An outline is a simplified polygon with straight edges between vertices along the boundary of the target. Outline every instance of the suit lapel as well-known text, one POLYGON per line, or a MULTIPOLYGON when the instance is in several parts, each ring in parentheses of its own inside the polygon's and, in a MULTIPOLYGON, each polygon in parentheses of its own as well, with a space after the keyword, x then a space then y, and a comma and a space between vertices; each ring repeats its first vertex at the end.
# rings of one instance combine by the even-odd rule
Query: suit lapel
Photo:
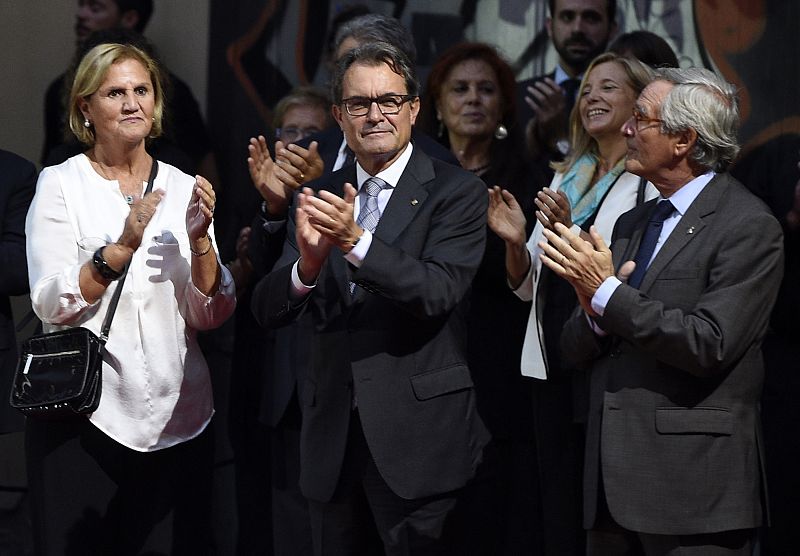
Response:
POLYGON ((643 279, 640 290, 646 292, 658 276, 669 264, 673 258, 701 233, 706 224, 704 219, 715 212, 720 199, 728 185, 727 176, 721 175, 711 180, 692 203, 653 260, 643 279))
POLYGON ((427 186, 435 177, 432 163, 419 149, 415 148, 409 161, 381 217, 375 232, 376 237, 388 244, 393 243, 399 235, 408 225, 423 206, 428 196, 427 186))
MULTIPOLYGON (((374 237, 388 244, 392 244, 409 224, 424 204, 428 196, 427 185, 434 179, 435 175, 431 161, 420 149, 415 148, 409 161, 398 182, 386 207, 381 215, 378 225, 373 234, 374 237)), ((358 287, 355 294, 353 301, 357 301, 363 298, 367 293, 358 287)))
POLYGON ((615 238, 612 250, 612 259, 615 269, 619 270, 620 266, 625 262, 634 259, 646 227, 650 215, 657 200, 654 199, 633 210, 638 212, 636 219, 627 228, 631 231, 627 234, 622 230, 620 236, 615 238))

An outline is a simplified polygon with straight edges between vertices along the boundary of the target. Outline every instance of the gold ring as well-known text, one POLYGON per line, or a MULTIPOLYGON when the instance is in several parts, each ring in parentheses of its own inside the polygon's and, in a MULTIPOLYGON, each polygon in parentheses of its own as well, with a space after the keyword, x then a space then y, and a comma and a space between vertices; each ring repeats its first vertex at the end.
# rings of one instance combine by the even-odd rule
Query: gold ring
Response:
POLYGON ((305 176, 304 177, 304 173, 301 172, 299 178, 301 180, 303 180, 305 176))

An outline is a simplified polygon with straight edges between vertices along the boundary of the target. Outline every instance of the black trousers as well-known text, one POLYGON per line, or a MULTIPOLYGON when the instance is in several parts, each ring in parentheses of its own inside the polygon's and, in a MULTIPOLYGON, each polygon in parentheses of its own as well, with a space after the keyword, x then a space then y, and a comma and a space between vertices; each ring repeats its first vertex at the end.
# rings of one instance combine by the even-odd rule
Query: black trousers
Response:
POLYGON ((26 452, 35 549, 36 556, 136 555, 146 550, 150 555, 202 555, 211 553, 211 512, 213 437, 208 429, 195 439, 156 452, 142 453, 124 447, 108 437, 83 417, 68 421, 47 422, 30 419, 26 426, 26 452))
POLYGON ((428 555, 443 555, 448 553, 443 536, 445 521, 456 504, 457 492, 423 498, 407 500, 396 495, 383 480, 368 449, 357 410, 353 410, 342 470, 337 488, 331 501, 323 502, 308 500, 315 555, 320 556, 368 556, 385 554, 389 556, 428 555))

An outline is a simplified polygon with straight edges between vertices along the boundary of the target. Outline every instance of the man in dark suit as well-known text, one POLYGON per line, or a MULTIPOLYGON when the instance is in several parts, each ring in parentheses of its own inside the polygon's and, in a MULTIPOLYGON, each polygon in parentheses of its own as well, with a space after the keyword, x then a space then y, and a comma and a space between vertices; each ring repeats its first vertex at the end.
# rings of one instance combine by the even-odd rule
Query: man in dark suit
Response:
POLYGON ((549 0, 548 4, 550 15, 546 20, 547 34, 558 55, 558 63, 554 71, 548 74, 519 82, 518 87, 519 122, 525 125, 526 140, 533 157, 548 160, 560 160, 567 152, 569 145, 568 136, 569 132, 568 125, 569 114, 574 103, 583 74, 589 64, 596 56, 605 51, 609 41, 617 29, 616 16, 617 0, 549 0))
POLYGON ((290 322, 305 310, 314 330, 306 348, 311 358, 307 376, 298 377, 302 416, 300 488, 309 500, 316 554, 361 554, 360 541, 376 526, 387 554, 441 553, 442 528, 460 490, 474 474, 489 436, 476 411, 472 381, 466 362, 463 299, 482 256, 485 239, 486 190, 481 181, 463 170, 428 157, 410 142, 412 127, 419 109, 418 86, 407 58, 394 46, 375 42, 355 48, 339 61, 334 79, 334 115, 358 161, 301 192, 280 258, 273 271, 256 286, 253 296, 253 311, 262 324, 276 327, 290 322))
POLYGON ((628 139, 627 170, 646 178, 657 187, 662 197, 630 211, 618 219, 610 252, 593 231, 591 244, 566 231, 562 238, 548 231, 544 263, 573 284, 583 308, 566 323, 561 344, 568 360, 590 369, 590 407, 585 457, 584 524, 589 530, 590 554, 656 554, 751 555, 756 530, 765 518, 763 443, 758 405, 764 377, 761 345, 782 276, 783 252, 781 227, 765 205, 724 172, 737 153, 738 109, 735 88, 705 69, 664 70, 640 95, 631 118, 622 128, 628 139))
POLYGON ((0 434, 23 430, 23 416, 8 404, 11 384, 17 361, 17 352, 13 318, 9 297, 26 293, 29 289, 25 248, 25 220, 29 205, 34 194, 37 174, 35 166, 28 161, 12 153, 0 149, 0 267, 2 271, 0 275, 0 434))

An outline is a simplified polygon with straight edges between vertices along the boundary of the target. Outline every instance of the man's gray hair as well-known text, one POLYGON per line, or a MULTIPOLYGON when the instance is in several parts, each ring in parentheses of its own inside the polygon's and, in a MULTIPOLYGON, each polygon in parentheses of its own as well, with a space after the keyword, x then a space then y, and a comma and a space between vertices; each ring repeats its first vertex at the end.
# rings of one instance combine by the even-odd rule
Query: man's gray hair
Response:
POLYGON ((348 21, 341 25, 336 33, 334 43, 334 52, 337 51, 346 38, 352 38, 360 45, 372 42, 383 42, 388 43, 401 50, 413 64, 416 60, 416 49, 413 39, 407 29, 395 18, 379 14, 366 14, 348 21))
POLYGON ((404 79, 406 87, 406 95, 419 96, 419 85, 412 64, 401 50, 391 44, 382 42, 370 42, 362 45, 350 51, 337 61, 334 73, 331 82, 331 96, 335 104, 340 104, 342 100, 343 82, 345 73, 354 63, 360 63, 372 66, 378 66, 382 63, 387 64, 393 71, 404 79))
POLYGON ((692 128, 697 134, 697 142, 690 156, 699 166, 719 172, 725 171, 740 151, 737 136, 739 121, 739 113, 737 92, 735 87, 709 70, 702 68, 663 68, 658 70, 656 79, 667 81, 675 85, 665 97, 661 105, 660 114, 662 121, 662 131, 669 134, 679 133, 692 128))

